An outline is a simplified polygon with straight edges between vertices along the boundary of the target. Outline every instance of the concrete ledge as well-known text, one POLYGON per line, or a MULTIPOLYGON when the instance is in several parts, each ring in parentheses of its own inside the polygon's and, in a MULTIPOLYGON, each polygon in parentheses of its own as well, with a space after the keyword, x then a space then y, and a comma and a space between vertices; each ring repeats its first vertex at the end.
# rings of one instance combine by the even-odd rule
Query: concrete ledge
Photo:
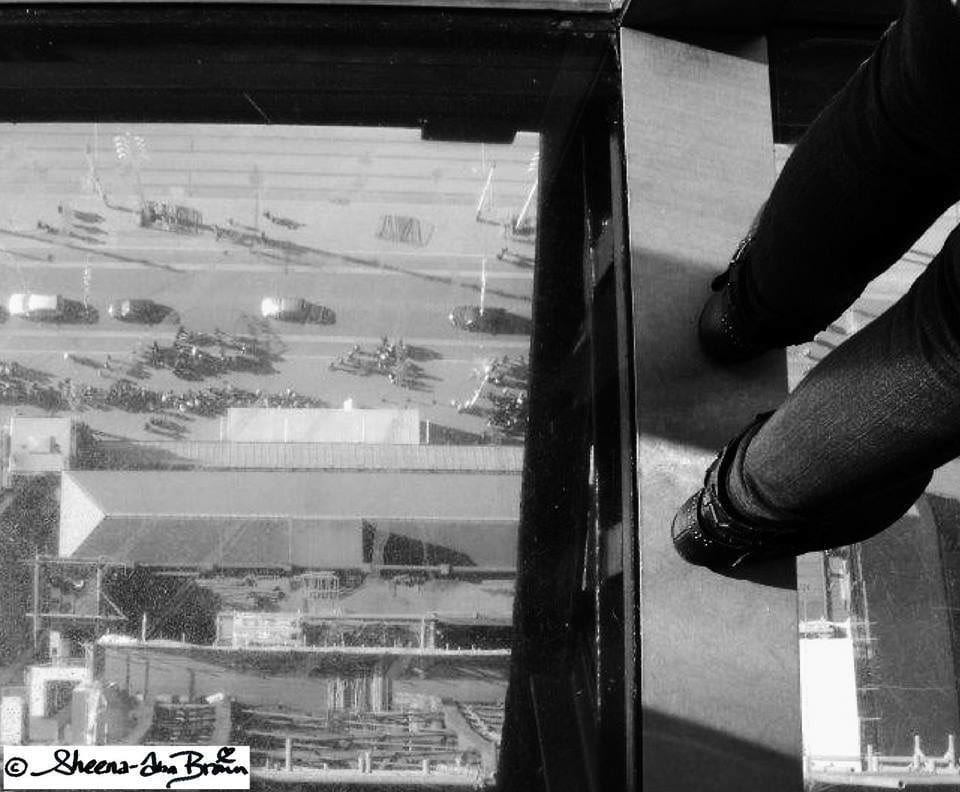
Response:
POLYGON ((722 268, 771 187, 774 171, 768 76, 764 64, 625 29, 621 34, 637 395, 642 725, 642 781, 645 792, 802 789, 798 640, 794 566, 792 561, 752 570, 749 579, 731 579, 683 563, 672 548, 668 529, 678 505, 702 484, 703 471, 721 445, 758 412, 778 405, 787 391, 783 354, 729 371, 709 364, 697 348, 695 324, 711 278, 722 268))

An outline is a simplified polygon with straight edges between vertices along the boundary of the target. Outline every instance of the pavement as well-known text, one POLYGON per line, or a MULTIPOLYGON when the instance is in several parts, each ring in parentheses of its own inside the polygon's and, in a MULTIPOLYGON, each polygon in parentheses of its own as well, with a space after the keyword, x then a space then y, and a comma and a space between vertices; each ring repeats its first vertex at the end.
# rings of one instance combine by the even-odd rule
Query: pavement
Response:
MULTIPOLYGON (((528 355, 527 334, 477 335, 453 327, 446 317, 454 306, 480 303, 531 319, 533 242, 505 238, 502 223, 520 212, 534 182, 538 137, 522 133, 512 146, 423 142, 416 130, 188 125, 8 125, 0 143, 0 298, 16 292, 57 294, 86 301, 99 311, 99 321, 90 325, 49 324, 10 318, 0 326, 0 359, 19 362, 48 376, 101 387, 130 376, 129 367, 154 341, 170 343, 178 323, 192 330, 257 335, 281 356, 272 374, 233 373, 201 383, 179 381, 167 370, 148 369, 140 384, 158 391, 224 384, 272 393, 290 388, 335 407, 352 398, 356 407, 420 407, 423 419, 476 436, 483 432, 489 407, 482 399, 480 414, 457 413, 450 402, 468 400, 479 384, 479 370, 493 357, 528 355), (383 336, 418 347, 423 375, 416 390, 393 386, 385 378, 329 369, 356 345, 371 351, 383 336), (259 317, 260 299, 275 295, 301 297, 334 311, 333 325, 289 324, 259 317), (191 207, 203 215, 199 232, 140 226, 140 198, 191 207), (106 315, 107 304, 121 298, 148 298, 172 308, 176 316, 156 326, 121 323, 106 315), (98 362, 111 358, 110 371, 65 360, 64 353, 98 362)), ((82 418, 105 434, 147 440, 143 415, 87 410, 82 418)), ((217 439, 217 420, 197 418, 184 426, 187 440, 217 439)))

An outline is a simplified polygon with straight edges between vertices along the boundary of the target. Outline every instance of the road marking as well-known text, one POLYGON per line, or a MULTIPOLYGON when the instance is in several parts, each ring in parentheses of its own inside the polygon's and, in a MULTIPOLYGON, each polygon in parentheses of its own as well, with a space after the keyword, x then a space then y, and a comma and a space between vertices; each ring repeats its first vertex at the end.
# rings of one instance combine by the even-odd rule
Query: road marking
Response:
MULTIPOLYGON (((102 339, 109 338, 128 339, 132 341, 142 341, 163 340, 175 337, 176 330, 145 332, 90 330, 76 332, 36 329, 15 330, 13 335, 29 338, 51 339, 94 338, 102 339)), ((496 338, 482 338, 448 339, 401 336, 407 346, 444 347, 477 347, 485 345, 507 348, 530 348, 530 339, 514 340, 496 338)), ((336 336, 290 335, 285 334, 274 339, 269 337, 260 339, 268 344, 274 341, 286 344, 292 343, 321 344, 343 344, 378 345, 384 336, 336 336)), ((230 335, 256 338, 252 334, 239 332, 225 335, 230 335)), ((0 330, 0 336, 6 335, 0 330)))
MULTIPOLYGON (((383 266, 376 262, 358 266, 304 264, 277 260, 271 263, 221 261, 216 260, 208 263, 177 263, 173 265, 178 274, 189 271, 210 272, 286 272, 341 275, 391 276, 411 275, 469 279, 479 281, 482 275, 481 270, 436 269, 431 268, 395 269, 389 265, 383 266)), ((133 262, 112 262, 107 264, 82 261, 39 261, 30 259, 16 262, 17 269, 73 269, 88 266, 99 271, 142 270, 149 265, 133 262)), ((510 280, 533 281, 533 270, 522 271, 486 270, 487 280, 510 280)))
MULTIPOLYGON (((116 356, 124 353, 121 349, 93 349, 87 348, 46 350, 48 349, 29 349, 5 347, 0 347, 0 354, 54 355, 60 357, 65 353, 82 356, 99 355, 109 355, 116 356)), ((426 361, 413 361, 421 366, 442 366, 446 365, 457 366, 467 365, 478 366, 484 356, 467 358, 438 358, 426 361)), ((282 354, 280 362, 300 360, 333 361, 343 357, 343 355, 331 354, 282 354)), ((348 370, 334 369, 336 373, 352 374, 356 373, 348 370)), ((231 371, 230 374, 242 374, 245 372, 231 371)), ((132 354, 131 350, 125 354, 132 354)))
MULTIPOLYGON (((300 254, 335 257, 369 257, 369 264, 375 264, 379 259, 400 258, 436 258, 479 262, 497 254, 456 251, 443 251, 418 248, 414 250, 338 249, 310 249, 306 241, 296 242, 292 240, 274 240, 282 245, 288 242, 292 245, 301 245, 306 249, 300 254)), ((164 245, 136 245, 126 246, 114 245, 107 251, 133 255, 147 255, 153 253, 166 253, 170 252, 184 255, 201 254, 215 254, 220 257, 225 251, 246 252, 252 250, 283 250, 269 247, 249 248, 238 245, 232 246, 225 244, 217 246, 191 246, 188 239, 181 244, 172 246, 164 245)), ((58 242, 57 237, 43 237, 33 236, 35 229, 5 229, 23 238, 37 241, 37 245, 27 246, 26 250, 58 242)), ((90 250, 98 252, 99 248, 94 247, 90 250)))

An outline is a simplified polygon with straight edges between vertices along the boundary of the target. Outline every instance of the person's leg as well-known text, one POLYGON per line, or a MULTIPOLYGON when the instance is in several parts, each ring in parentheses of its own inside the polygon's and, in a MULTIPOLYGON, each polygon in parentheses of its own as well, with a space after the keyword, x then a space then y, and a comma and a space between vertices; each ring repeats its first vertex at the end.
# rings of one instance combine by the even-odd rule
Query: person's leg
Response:
POLYGON ((828 355, 769 418, 756 423, 732 443, 708 474, 708 486, 684 505, 672 529, 677 549, 690 561, 718 567, 730 566, 743 556, 782 555, 850 543, 880 531, 900 517, 921 493, 934 468, 960 455, 960 233, 959 227, 906 295, 881 316, 828 355))
POLYGON ((952 232, 943 248, 906 295, 881 316, 832 352, 807 376, 750 441, 729 481, 731 499, 738 509, 752 515, 779 520, 789 517, 805 519, 829 512, 852 491, 863 489, 876 491, 918 471, 930 471, 960 454, 960 227, 952 232))
POLYGON ((717 340, 719 358, 736 359, 737 349, 725 349, 738 333, 745 337, 746 358, 757 353, 748 349, 754 341, 764 349, 804 341, 828 324, 853 302, 868 282, 895 262, 937 217, 960 197, 960 16, 949 0, 907 0, 902 17, 887 31, 875 51, 813 123, 792 153, 760 214, 734 273, 732 316, 728 294, 709 305, 700 326, 706 353, 714 353, 710 341, 717 340))

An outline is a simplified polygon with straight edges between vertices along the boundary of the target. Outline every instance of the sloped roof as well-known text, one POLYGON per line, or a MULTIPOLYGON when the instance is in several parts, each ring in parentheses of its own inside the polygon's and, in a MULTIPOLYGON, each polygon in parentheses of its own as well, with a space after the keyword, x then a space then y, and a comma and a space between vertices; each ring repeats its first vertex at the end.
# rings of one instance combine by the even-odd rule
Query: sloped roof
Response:
POLYGON ((453 474, 356 472, 218 472, 68 471, 62 480, 59 551, 64 556, 99 556, 131 562, 171 564, 195 563, 349 565, 360 562, 362 520, 373 521, 402 536, 408 535, 446 547, 478 564, 508 564, 513 557, 520 502, 520 475, 495 474, 453 474), (496 552, 491 545, 505 545, 496 552))
POLYGON ((187 565, 266 566, 282 565, 325 566, 336 568, 358 566, 362 561, 362 529, 358 520, 321 521, 298 518, 235 518, 105 517, 74 550, 75 557, 104 558, 125 562, 175 566, 187 565))
POLYGON ((420 445, 295 442, 142 441, 136 443, 104 440, 99 445, 108 454, 112 468, 172 470, 193 468, 255 470, 405 471, 409 472, 522 473, 524 450, 521 445, 420 445))
MULTIPOLYGON (((87 534, 73 550, 74 557, 102 558, 125 562, 169 566, 206 565, 233 566, 297 566, 319 568, 352 568, 363 564, 363 538, 362 521, 358 519, 322 520, 299 518, 272 518, 106 517, 87 534)), ((506 522, 471 524, 378 520, 376 528, 391 537, 405 537, 430 544, 428 563, 439 563, 453 556, 460 565, 510 567, 515 564, 517 524, 506 522)))
POLYGON ((520 476, 497 474, 446 474, 375 472, 315 472, 183 471, 157 472, 125 471, 71 471, 64 474, 79 486, 98 510, 109 516, 128 515, 154 516, 331 517, 461 520, 465 521, 519 519, 520 476))

